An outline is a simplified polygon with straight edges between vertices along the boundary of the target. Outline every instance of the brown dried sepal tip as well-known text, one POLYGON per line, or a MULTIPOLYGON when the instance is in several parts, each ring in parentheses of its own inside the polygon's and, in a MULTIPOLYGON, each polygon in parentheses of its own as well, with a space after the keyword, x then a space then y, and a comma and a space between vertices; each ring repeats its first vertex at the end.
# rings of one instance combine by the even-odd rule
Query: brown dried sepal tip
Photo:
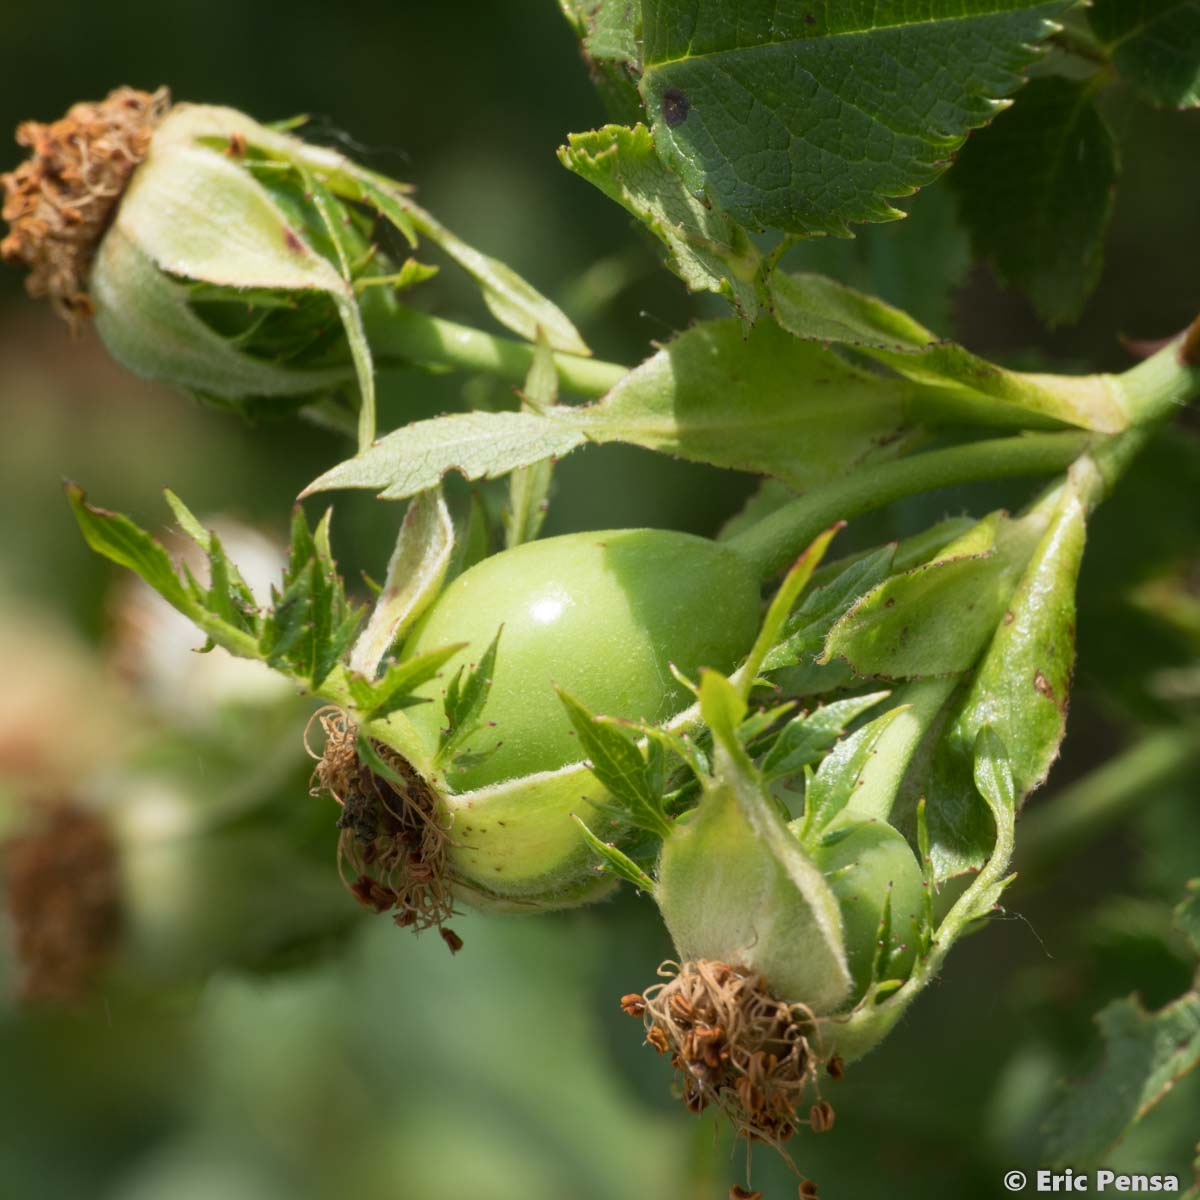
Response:
POLYGON ((92 261, 133 169, 145 159, 154 129, 170 107, 170 94, 164 87, 153 93, 123 87, 112 91, 104 101, 75 103, 64 117, 49 124, 26 120, 16 131, 16 143, 31 150, 30 157, 13 171, 0 176, 4 199, 1 215, 11 228, 0 244, 0 259, 29 268, 26 288, 33 298, 49 298, 57 311, 77 329, 93 312, 86 286, 92 261))
POLYGON ((313 715, 324 731, 325 745, 314 772, 312 795, 333 797, 343 809, 339 817, 338 866, 344 884, 359 903, 377 913, 392 911, 395 924, 418 931, 436 926, 452 954, 462 948, 462 939, 444 924, 453 915, 453 900, 446 878, 447 829, 438 816, 434 793, 397 752, 374 741, 371 747, 390 770, 392 778, 382 777, 360 760, 357 747, 358 729, 343 710, 329 706, 313 715))
POLYGON ((1200 367, 1200 315, 1189 326, 1180 345, 1179 356, 1182 364, 1191 367, 1200 367))
POLYGON ((697 1114, 713 1103, 725 1111, 740 1135, 781 1148, 800 1124, 809 1124, 819 1132, 833 1127, 833 1108, 819 1099, 808 1108, 808 1118, 799 1116, 808 1095, 816 1092, 820 1059, 815 1017, 804 1005, 784 1003, 769 994, 761 977, 744 969, 719 962, 702 960, 681 964, 667 963, 658 972, 666 980, 642 993, 622 997, 623 1010, 644 1021, 647 1042, 661 1054, 668 1054, 680 1077, 683 1103, 697 1114))
POLYGON ((87 998, 115 948, 120 926, 120 895, 116 846, 107 825, 95 814, 73 803, 59 800, 43 805, 27 828, 0 847, 5 887, 4 904, 13 927, 15 956, 21 968, 19 995, 24 1002, 77 1004, 87 998))

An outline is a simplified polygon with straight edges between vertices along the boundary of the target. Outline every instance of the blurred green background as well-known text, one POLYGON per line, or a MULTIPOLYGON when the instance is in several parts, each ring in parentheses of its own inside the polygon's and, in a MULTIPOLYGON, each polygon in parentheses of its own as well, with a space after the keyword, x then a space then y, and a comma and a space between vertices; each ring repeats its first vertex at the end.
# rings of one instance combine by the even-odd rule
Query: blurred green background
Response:
MULTIPOLYGON (((13 827, 30 796, 96 805, 119 831, 141 924, 98 992, 70 1006, 18 1004, 15 971, 0 977, 0 1198, 154 1200, 439 1196, 483 1200, 721 1197, 744 1173, 743 1155, 712 1122, 691 1120, 669 1096, 669 1075, 616 1006, 620 994, 646 986, 671 947, 648 901, 625 895, 594 910, 519 920, 469 915, 454 923, 467 945, 461 954, 360 915, 336 879, 332 804, 309 798, 302 702, 203 683, 186 646, 139 616, 169 656, 128 645, 128 588, 81 542, 60 490, 63 476, 164 534, 168 483, 196 510, 283 536, 292 496, 350 447, 298 421, 254 428, 134 379, 23 296, 17 271, 0 272, 0 643, 7 668, 0 708, 0 800, 13 827)), ((312 113, 310 134, 418 187, 422 203, 470 242, 507 261, 568 310, 599 356, 632 363, 710 306, 689 299, 618 209, 556 163, 555 146, 604 120, 571 33, 551 0, 433 5, 207 3, 94 5, 72 0, 55 8, 10 6, 0 58, 0 130, 126 83, 241 108, 262 120, 312 113)), ((1058 1078, 1087 1070, 1097 1050, 1091 1014, 1130 990, 1158 1005, 1187 987, 1189 962, 1165 932, 1186 877, 1200 873, 1200 817, 1194 773, 1156 779, 1122 822, 1013 887, 1008 916, 965 944, 899 1033, 828 1092, 839 1116, 833 1133, 794 1141, 796 1165, 830 1196, 1000 1196, 1003 1171, 1038 1166, 1039 1125, 1058 1078)), ((1102 284, 1078 327, 1049 332, 982 267, 970 268, 944 187, 917 196, 910 221, 794 253, 794 260, 880 292, 981 352, 1057 370, 1121 369, 1130 362, 1117 337, 1164 338, 1197 312, 1200 114, 1160 114, 1113 94, 1107 114, 1122 138, 1123 176, 1102 284)), ((1196 710, 1196 641, 1148 593, 1196 576, 1200 473, 1195 421, 1182 414, 1096 521, 1081 591, 1079 684, 1062 763, 1030 811, 1149 730, 1170 729, 1196 710)), ((575 454, 558 469, 547 532, 648 523, 712 534, 753 489, 748 479, 609 446, 575 454)), ((1200 1088, 1188 1080, 1106 1162, 1187 1176, 1200 1125, 1200 1088)), ((383 571, 401 510, 360 496, 336 497, 335 541, 348 578, 383 571)), ((395 371, 383 381, 383 427, 479 401, 479 381, 395 371)), ((1021 488, 962 490, 908 503, 852 532, 861 544, 916 529, 943 513, 1021 501, 1021 488)), ((472 292, 446 277, 429 290, 434 312, 488 324, 472 292)), ((773 1153, 757 1152, 753 1182, 769 1196, 794 1196, 797 1182, 773 1153)))

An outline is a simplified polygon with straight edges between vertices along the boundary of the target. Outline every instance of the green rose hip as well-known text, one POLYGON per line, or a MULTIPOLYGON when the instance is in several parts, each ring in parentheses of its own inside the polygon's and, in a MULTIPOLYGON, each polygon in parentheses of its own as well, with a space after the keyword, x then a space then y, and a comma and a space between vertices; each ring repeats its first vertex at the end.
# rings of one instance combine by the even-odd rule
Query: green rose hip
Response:
POLYGON ((672 676, 671 667, 693 677, 702 666, 728 672, 746 655, 758 629, 760 584, 754 571, 736 552, 706 539, 671 531, 640 529, 572 534, 526 544, 478 563, 448 586, 407 641, 404 658, 459 642, 467 644, 420 693, 434 702, 409 709, 411 720, 434 746, 446 723, 445 690, 459 667, 478 663, 499 631, 498 651, 481 725, 459 748, 471 764, 459 769, 447 763, 449 781, 455 791, 465 791, 563 767, 584 757, 554 685, 562 688, 593 711, 623 719, 662 722, 688 706, 691 694, 672 676))

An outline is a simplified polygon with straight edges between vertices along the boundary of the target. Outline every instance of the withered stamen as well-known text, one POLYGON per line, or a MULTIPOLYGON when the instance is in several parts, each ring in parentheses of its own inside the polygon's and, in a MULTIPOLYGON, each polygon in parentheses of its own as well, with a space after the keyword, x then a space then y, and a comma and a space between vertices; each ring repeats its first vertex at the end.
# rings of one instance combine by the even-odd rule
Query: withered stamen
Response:
POLYGON ((362 905, 380 914, 394 909, 395 924, 418 931, 436 926, 453 954, 463 947, 461 938, 444 924, 453 915, 453 900, 446 877, 448 830, 437 812, 435 794, 398 753, 379 743, 372 743, 374 751, 395 775, 395 779, 382 778, 360 760, 357 749, 358 729, 343 710, 330 706, 313 715, 325 734, 325 745, 314 772, 313 795, 331 795, 343 808, 337 824, 341 831, 338 846, 339 870, 349 891, 362 905))
MULTIPOLYGON (((761 977, 730 964, 703 960, 681 964, 665 963, 658 973, 665 979, 639 996, 625 996, 621 1002, 628 1012, 637 1010, 639 1001, 646 1028, 646 1041, 661 1054, 671 1053, 671 1061, 680 1074, 682 1100, 695 1113, 712 1103, 724 1109, 740 1135, 781 1147, 802 1120, 799 1113, 815 1083, 820 1061, 816 1018, 804 1005, 784 1003, 769 994, 761 977)), ((832 1128, 833 1108, 818 1099, 807 1116, 814 1128, 832 1128)))

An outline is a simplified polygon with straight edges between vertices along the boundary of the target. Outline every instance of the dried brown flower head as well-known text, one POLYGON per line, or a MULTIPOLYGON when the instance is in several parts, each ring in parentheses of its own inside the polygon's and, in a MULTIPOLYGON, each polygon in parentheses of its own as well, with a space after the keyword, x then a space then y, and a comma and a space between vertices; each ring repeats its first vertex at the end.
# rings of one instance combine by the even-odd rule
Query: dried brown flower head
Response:
POLYGON ((803 1122, 819 1131, 833 1127, 833 1110, 825 1100, 806 1106, 806 1097, 815 1092, 820 1059, 816 1019, 804 1005, 786 1003, 770 995, 760 975, 720 962, 702 960, 659 967, 665 982, 653 986, 642 995, 628 994, 620 1000, 624 1011, 645 1021, 647 1042, 660 1053, 669 1053, 681 1080, 683 1101, 690 1111, 699 1112, 713 1103, 724 1110, 742 1136, 780 1147, 803 1122), (808 1117, 799 1115, 807 1107, 808 1117))
POLYGON ((87 285, 92 260, 133 170, 146 156, 153 130, 171 105, 166 88, 150 93, 124 87, 112 91, 104 101, 76 103, 62 119, 46 124, 30 120, 19 125, 15 141, 31 150, 31 156, 13 171, 0 176, 5 201, 0 213, 11 228, 0 244, 0 258, 29 268, 26 290, 35 298, 49 297, 58 312, 76 327, 92 314, 87 285))
POLYGON ((340 874, 350 893, 364 906, 378 913, 393 911, 395 924, 417 931, 436 926, 450 950, 456 953, 463 941, 444 925, 453 913, 453 900, 446 874, 447 828, 437 813, 434 793, 398 753, 376 742, 372 747, 388 771, 388 777, 378 774, 362 761, 357 750, 358 729, 343 710, 329 706, 314 715, 325 735, 325 746, 314 773, 313 795, 331 795, 342 807, 338 850, 340 874))

